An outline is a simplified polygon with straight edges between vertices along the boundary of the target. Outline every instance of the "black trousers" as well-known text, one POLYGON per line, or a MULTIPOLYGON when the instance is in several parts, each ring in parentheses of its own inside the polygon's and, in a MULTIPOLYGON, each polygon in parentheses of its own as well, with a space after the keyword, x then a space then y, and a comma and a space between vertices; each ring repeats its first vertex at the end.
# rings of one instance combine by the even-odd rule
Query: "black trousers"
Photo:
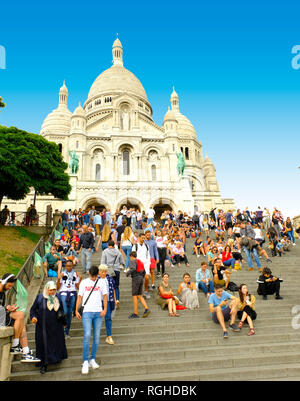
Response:
MULTIPOLYGON (((238 311, 237 313, 238 319, 242 320, 241 319, 243 314, 243 312, 247 313, 248 316, 253 320, 255 320, 257 316, 256 311, 251 308, 250 306, 246 305, 242 311, 238 311)), ((244 321, 247 322, 247 319, 244 321)))
POLYGON ((183 262, 184 260, 185 264, 189 263, 186 254, 185 256, 185 253, 183 257, 177 254, 175 255, 174 256, 174 262, 175 260, 174 264, 177 264, 181 262, 182 260, 183 262))
POLYGON ((159 261, 157 265, 157 271, 159 274, 161 269, 161 273, 164 274, 165 270, 165 265, 164 265, 166 258, 166 252, 167 248, 166 247, 160 248, 158 246, 157 250, 158 248, 159 261))
POLYGON ((276 282, 268 283, 260 283, 257 291, 258 295, 264 295, 262 296, 276 294, 276 296, 279 296, 280 288, 280 281, 278 280, 274 281, 276 282))

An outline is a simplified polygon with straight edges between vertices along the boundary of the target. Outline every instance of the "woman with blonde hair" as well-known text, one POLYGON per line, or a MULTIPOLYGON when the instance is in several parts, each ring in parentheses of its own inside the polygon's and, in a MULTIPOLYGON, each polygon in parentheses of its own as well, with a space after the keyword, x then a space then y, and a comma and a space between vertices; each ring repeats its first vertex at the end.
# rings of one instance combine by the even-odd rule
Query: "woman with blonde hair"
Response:
POLYGON ((129 266, 130 261, 130 257, 129 256, 132 250, 133 240, 134 242, 133 234, 132 230, 130 226, 126 226, 123 233, 122 232, 120 244, 120 249, 123 255, 124 259, 126 258, 125 267, 126 270, 129 266))
POLYGON ((99 239, 96 248, 96 252, 97 252, 101 241, 102 250, 105 250, 108 246, 108 242, 111 238, 113 233, 112 234, 111 228, 109 222, 106 222, 104 225, 101 235, 100 234, 99 239))

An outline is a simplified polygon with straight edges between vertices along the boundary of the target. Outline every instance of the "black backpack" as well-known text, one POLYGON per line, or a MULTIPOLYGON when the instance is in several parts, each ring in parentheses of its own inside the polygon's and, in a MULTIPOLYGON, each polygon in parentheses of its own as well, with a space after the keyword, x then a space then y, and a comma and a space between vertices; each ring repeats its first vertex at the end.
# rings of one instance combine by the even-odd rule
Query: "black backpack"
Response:
POLYGON ((230 281, 228 284, 227 290, 232 291, 230 292, 235 292, 239 290, 239 288, 236 283, 230 281))

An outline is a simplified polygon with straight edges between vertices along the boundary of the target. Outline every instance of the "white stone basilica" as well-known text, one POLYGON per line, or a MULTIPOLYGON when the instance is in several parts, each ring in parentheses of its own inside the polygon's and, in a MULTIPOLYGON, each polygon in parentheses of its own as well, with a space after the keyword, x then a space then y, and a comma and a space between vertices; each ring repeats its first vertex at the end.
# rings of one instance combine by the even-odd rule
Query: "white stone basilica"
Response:
MULTIPOLYGON (((83 107, 79 104, 73 113, 67 108, 68 90, 65 84, 60 88, 58 107, 47 116, 42 125, 40 134, 48 140, 58 144, 66 162, 70 161, 70 152, 75 151, 79 160, 79 167, 76 174, 69 174, 72 190, 68 201, 61 201, 48 196, 37 196, 37 210, 45 211, 47 204, 51 203, 53 209, 84 208, 91 206, 110 208, 113 213, 124 205, 135 206, 142 210, 146 210, 151 206, 156 208, 158 213, 165 208, 171 208, 177 211, 182 210, 193 214, 194 210, 209 211, 213 206, 226 210, 234 208, 234 200, 221 198, 214 165, 207 156, 203 159, 201 142, 197 140, 195 129, 189 119, 180 112, 179 98, 174 89, 171 95, 171 108, 166 112, 162 126, 157 125, 152 118, 152 108, 142 84, 135 75, 123 66, 123 47, 118 37, 112 47, 113 65, 98 76, 92 85, 83 107), (184 155, 186 167, 182 176, 177 173, 177 155, 181 150, 184 155)), ((28 196, 25 201, 24 210, 32 203, 33 196, 28 196)), ((11 204, 10 209, 16 209, 11 204)))

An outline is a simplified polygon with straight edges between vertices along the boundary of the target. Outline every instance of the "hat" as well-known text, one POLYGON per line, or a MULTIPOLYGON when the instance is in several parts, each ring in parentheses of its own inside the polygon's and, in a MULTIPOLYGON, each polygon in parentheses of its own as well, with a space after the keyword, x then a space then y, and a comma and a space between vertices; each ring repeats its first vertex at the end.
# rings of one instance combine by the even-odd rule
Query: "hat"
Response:
POLYGON ((100 264, 98 268, 99 270, 100 271, 107 271, 108 269, 107 265, 103 264, 101 264, 101 266, 100 264))

